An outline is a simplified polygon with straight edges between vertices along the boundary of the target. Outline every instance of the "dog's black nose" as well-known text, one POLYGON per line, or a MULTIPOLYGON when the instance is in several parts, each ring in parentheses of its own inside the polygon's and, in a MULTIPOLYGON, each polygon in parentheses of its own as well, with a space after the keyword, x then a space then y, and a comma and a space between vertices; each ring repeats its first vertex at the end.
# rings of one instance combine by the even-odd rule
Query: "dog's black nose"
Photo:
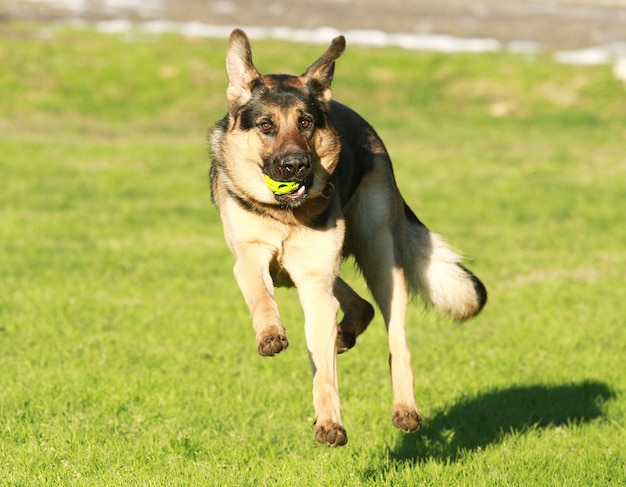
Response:
POLYGON ((310 166, 310 161, 307 152, 291 152, 281 155, 275 159, 275 167, 281 177, 281 179, 286 181, 295 179, 300 180, 304 179, 310 166))

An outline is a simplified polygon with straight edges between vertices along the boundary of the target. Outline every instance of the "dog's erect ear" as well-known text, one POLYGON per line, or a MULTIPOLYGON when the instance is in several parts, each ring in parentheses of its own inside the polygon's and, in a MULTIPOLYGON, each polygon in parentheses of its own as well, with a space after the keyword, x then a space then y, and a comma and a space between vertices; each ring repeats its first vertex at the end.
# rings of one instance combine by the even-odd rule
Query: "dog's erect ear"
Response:
POLYGON ((308 68, 302 76, 308 82, 315 82, 322 90, 322 100, 327 103, 331 100, 332 96, 331 85, 333 78, 335 62, 344 52, 346 44, 344 36, 338 36, 332 40, 331 44, 324 54, 308 68))
POLYGON ((245 32, 239 29, 235 29, 231 34, 229 39, 226 57, 226 69, 229 82, 227 90, 227 96, 231 109, 236 109, 246 104, 252 98, 252 88, 256 80, 260 79, 260 74, 253 64, 250 44, 245 32))

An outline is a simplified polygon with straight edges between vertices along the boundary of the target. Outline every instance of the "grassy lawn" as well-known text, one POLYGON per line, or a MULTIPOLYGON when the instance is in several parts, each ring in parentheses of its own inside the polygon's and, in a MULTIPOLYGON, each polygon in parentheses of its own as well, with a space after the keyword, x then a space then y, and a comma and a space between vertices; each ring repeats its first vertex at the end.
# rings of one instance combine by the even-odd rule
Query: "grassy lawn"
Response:
MULTIPOLYGON (((351 47, 337 63, 334 97, 360 111, 380 132, 394 159, 399 187, 420 218, 468 256, 468 264, 487 284, 491 298, 483 314, 466 325, 457 325, 417 305, 409 312, 408 325, 418 402, 426 421, 419 433, 406 436, 391 427, 391 395, 384 327, 379 314, 356 348, 339 358, 340 389, 349 444, 332 450, 315 443, 310 373, 299 305, 294 291, 279 290, 277 297, 292 346, 273 360, 258 357, 249 315, 232 276, 232 261, 209 193, 205 130, 225 112, 224 40, 185 39, 177 36, 109 35, 35 25, 0 24, 0 385, 0 485, 169 486, 335 486, 587 486, 624 485, 626 477, 626 92, 607 67, 561 66, 541 56, 532 59, 510 54, 452 55, 351 47)), ((302 72, 326 47, 259 40, 253 43, 256 64, 263 72, 302 72)), ((360 280, 348 263, 344 275, 365 294, 360 280)))

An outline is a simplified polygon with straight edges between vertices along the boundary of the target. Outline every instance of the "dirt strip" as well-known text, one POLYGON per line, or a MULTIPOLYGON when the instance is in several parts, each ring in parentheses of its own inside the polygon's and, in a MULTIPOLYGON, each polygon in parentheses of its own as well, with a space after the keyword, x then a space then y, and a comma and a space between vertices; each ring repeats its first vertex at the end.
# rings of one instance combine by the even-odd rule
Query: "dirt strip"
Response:
POLYGON ((55 20, 74 18, 89 20, 119 19, 140 20, 159 19, 185 22, 194 21, 222 25, 259 26, 287 26, 293 28, 313 29, 328 26, 342 30, 369 29, 396 32, 449 35, 472 38, 493 38, 505 43, 513 41, 533 41, 547 48, 564 49, 576 49, 626 40, 626 0, 528 0, 520 1, 498 0, 475 0, 471 2, 458 0, 302 0, 298 1, 286 0, 0 0, 0 20, 7 21, 14 19, 55 20))

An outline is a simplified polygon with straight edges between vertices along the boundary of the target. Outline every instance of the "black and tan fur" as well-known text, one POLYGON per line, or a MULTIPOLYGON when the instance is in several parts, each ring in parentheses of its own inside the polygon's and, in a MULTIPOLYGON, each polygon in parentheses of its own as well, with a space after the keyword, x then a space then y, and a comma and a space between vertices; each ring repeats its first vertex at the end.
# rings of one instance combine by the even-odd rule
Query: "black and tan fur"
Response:
POLYGON ((347 443, 347 434, 343 426, 337 383, 337 354, 350 349, 372 319, 375 310, 338 276, 342 259, 353 255, 383 316, 388 332, 393 395, 392 423, 407 433, 419 429, 422 420, 415 403, 411 362, 405 332, 405 313, 410 294, 415 292, 457 320, 466 320, 476 315, 486 302, 486 290, 480 280, 460 264, 460 259, 438 235, 428 230, 406 205, 396 185, 389 155, 374 129, 354 111, 332 100, 331 87, 336 59, 344 53, 345 41, 342 36, 335 38, 327 51, 300 76, 260 74, 253 64, 249 42, 243 30, 232 31, 226 55, 228 114, 211 130, 210 137, 213 162, 210 173, 213 198, 220 210, 226 240, 235 258, 234 274, 252 315, 258 351, 262 356, 273 356, 289 346, 274 298, 274 286, 296 286, 305 316, 305 332, 313 373, 313 399, 316 417, 316 441, 335 447, 347 443), (277 197, 264 183, 265 173, 276 181, 301 181, 300 191, 277 197), (337 324, 339 307, 344 318, 337 324))

